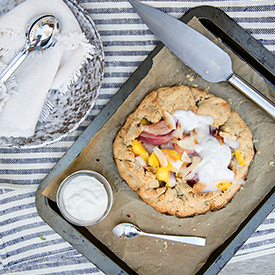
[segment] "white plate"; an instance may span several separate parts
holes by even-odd
[[[91,111],[97,98],[102,82],[104,70],[104,55],[102,43],[94,23],[90,17],[80,5],[75,0],[64,0],[77,19],[82,30],[91,44],[95,46],[95,53],[92,60],[83,65],[79,79],[70,87],[65,95],[60,96],[58,92],[53,90],[49,91],[48,96],[54,105],[54,107],[52,111],[44,122],[37,122],[36,129],[34,135],[28,138],[12,138],[0,137],[0,144],[13,147],[40,147],[57,141],[61,139],[78,128],[80,124],[84,121]],[[6,1],[0,4],[0,16],[4,14],[25,0],[14,0],[12,1]]]

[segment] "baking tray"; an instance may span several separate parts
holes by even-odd
[[[109,249],[94,237],[87,229],[75,226],[66,221],[60,213],[55,202],[42,195],[43,190],[50,184],[52,180],[68,167],[84,148],[88,143],[109,119],[150,70],[152,65],[152,59],[164,46],[160,42],[139,67],[107,104],[54,167],[41,183],[37,189],[36,198],[36,204],[37,210],[42,219],[76,249],[106,274],[120,274],[124,272],[127,274],[137,274],[121,260]],[[257,72],[263,77],[270,88],[270,94],[275,96],[275,56],[266,49],[260,42],[255,39],[247,32],[241,28],[238,24],[219,9],[211,6],[199,6],[189,10],[180,20],[187,23],[195,16],[209,31],[220,39],[237,55],[248,63]],[[256,208],[249,215],[230,238],[210,255],[207,261],[197,274],[217,274],[232,257],[275,207],[275,186]]]

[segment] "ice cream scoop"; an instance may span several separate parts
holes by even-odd
[[[6,68],[1,72],[0,77],[1,82],[5,83],[7,80],[14,72],[25,59],[30,52],[35,51],[41,51],[46,49],[54,45],[56,36],[59,32],[60,29],[58,20],[52,15],[41,15],[31,20],[31,22],[27,25],[25,35],[26,33],[26,42],[24,48],[20,51]]]

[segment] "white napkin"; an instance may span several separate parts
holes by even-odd
[[[25,30],[28,23],[33,18],[39,15],[46,14],[53,14],[58,20],[60,24],[60,33],[57,37],[57,41],[55,46],[42,52],[31,52],[15,72],[5,84],[0,84],[0,136],[11,137],[28,137],[34,134],[36,125],[43,105],[49,89],[59,89],[61,93],[65,93],[69,85],[76,80],[80,73],[80,69],[89,56],[90,59],[94,53],[94,47],[87,40],[72,12],[62,0],[27,0],[0,18],[0,71],[4,68],[25,45]]]

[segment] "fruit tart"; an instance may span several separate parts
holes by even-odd
[[[218,210],[227,204],[244,184],[250,163],[254,154],[252,139],[252,134],[247,125],[237,113],[231,109],[229,104],[223,99],[201,89],[181,85],[172,87],[163,87],[148,94],[134,112],[128,116],[124,125],[118,132],[113,144],[113,155],[120,175],[142,200],[159,212],[180,217],[185,217],[205,213],[210,210]]]

